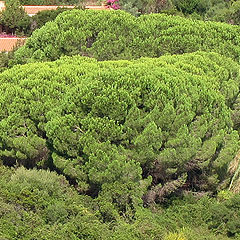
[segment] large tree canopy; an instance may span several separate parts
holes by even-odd
[[[0,74],[0,157],[6,165],[20,164],[28,167],[52,165],[66,176],[76,182],[78,191],[96,197],[102,214],[109,220],[117,217],[119,211],[129,214],[142,204],[142,197],[146,204],[162,201],[164,197],[179,189],[187,189],[205,191],[214,191],[230,184],[231,173],[227,172],[229,164],[235,157],[239,148],[239,137],[231,117],[236,99],[239,93],[239,65],[230,59],[214,53],[196,53],[162,57],[158,59],[145,58],[129,61],[110,61],[98,62],[94,59],[79,57],[65,57],[55,62],[35,63],[15,67]],[[239,113],[235,107],[235,114]]]
[[[60,14],[55,21],[48,23],[40,29],[34,32],[32,36],[28,40],[25,46],[18,50],[15,55],[14,63],[23,63],[37,61],[55,60],[64,55],[75,55],[77,54],[94,57],[100,60],[133,59],[141,56],[154,57],[158,57],[165,54],[179,54],[201,50],[204,51],[213,51],[232,58],[239,61],[240,47],[240,41],[239,26],[234,26],[222,23],[197,21],[176,16],[169,16],[162,14],[157,14],[143,15],[137,18],[127,13],[120,11],[91,11],[75,10]]]

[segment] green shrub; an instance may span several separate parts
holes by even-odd
[[[0,237],[4,239],[47,239],[51,240],[56,239],[107,239],[109,232],[106,225],[100,222],[92,212],[92,201],[86,196],[79,196],[69,184],[64,177],[52,172],[41,170],[28,170],[22,167],[15,169],[8,169],[2,166],[0,169],[1,174],[0,185]]]
[[[23,35],[29,33],[30,29],[30,18],[24,10],[20,5],[20,2],[17,0],[8,0],[6,3],[6,7],[0,14],[0,23],[4,26],[5,30],[8,34],[12,33],[13,34]]]
[[[159,0],[134,0],[128,1],[124,0],[120,0],[119,2],[121,10],[127,11],[128,12],[135,16],[138,16],[142,14],[150,13],[155,12],[153,13],[161,12],[161,11],[174,9],[174,7],[171,0],[157,1]]]
[[[198,2],[198,0],[190,1],[192,0],[179,0],[181,1],[177,1],[173,2],[177,5],[177,8],[185,13],[188,13],[189,14],[194,12],[197,6]]]
[[[205,17],[206,20],[210,20],[222,22],[229,22],[230,16],[230,11],[227,5],[226,6],[226,2],[221,2],[219,3],[215,5],[215,4],[206,12]]]
[[[234,1],[229,9],[229,16],[230,14],[229,19],[230,21],[235,24],[240,25],[240,1],[235,1],[235,3]]]
[[[32,17],[31,22],[31,31],[33,31],[44,26],[47,22],[55,20],[56,17],[61,13],[70,9],[64,8],[59,8],[55,10],[46,10],[38,12],[37,14]]]

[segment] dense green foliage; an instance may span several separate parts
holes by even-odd
[[[90,11],[74,10],[64,12],[57,17],[55,21],[48,23],[40,29],[35,31],[32,36],[28,40],[25,46],[16,52],[14,63],[21,63],[36,61],[56,60],[63,55],[74,55],[79,54],[94,57],[100,60],[113,59],[128,59],[137,58],[141,56],[154,57],[158,57],[164,54],[181,54],[187,52],[194,52],[198,50],[209,51],[214,51],[237,60],[239,59],[240,49],[239,41],[240,43],[239,27],[221,23],[195,21],[176,16],[169,16],[162,14],[141,15],[138,19],[122,11]]]
[[[239,65],[229,59],[214,53],[197,52],[180,56],[169,56],[158,59],[145,58],[134,61],[121,61],[99,62],[93,59],[78,57],[65,57],[53,63],[37,63],[14,67],[0,75],[1,89],[0,135],[1,143],[1,159],[5,165],[16,165],[49,167],[65,175],[76,188],[71,187],[65,177],[55,173],[43,170],[27,170],[22,167],[15,170],[0,166],[0,237],[4,239],[129,239],[144,239],[224,240],[230,238],[239,239],[240,234],[239,229],[240,214],[239,209],[239,196],[226,191],[220,191],[217,199],[206,197],[198,199],[201,193],[227,188],[234,173],[234,158],[239,148],[238,133],[232,129],[233,123],[230,117],[234,102],[239,92]],[[171,201],[165,198],[177,193],[187,191],[196,191],[196,197],[189,196]],[[165,207],[155,203],[165,201]],[[231,168],[228,173],[229,163]]]
[[[70,9],[64,8],[59,8],[55,10],[46,10],[38,12],[37,14],[32,17],[31,22],[31,33],[37,29],[40,28],[48,22],[51,21],[55,20],[56,17],[61,13]]]
[[[21,167],[15,170],[11,170],[4,167],[0,167],[0,172],[1,176],[0,181],[0,239],[22,240],[37,239],[41,240],[78,239],[90,240],[94,239],[99,240],[125,240],[129,239],[140,240],[150,239],[157,240],[174,240],[178,239],[185,240],[225,240],[230,239],[225,235],[232,236],[239,236],[239,220],[240,216],[239,207],[239,195],[234,196],[227,198],[212,199],[208,197],[204,197],[199,200],[190,195],[180,200],[172,202],[170,207],[167,208],[158,206],[152,210],[141,207],[136,210],[135,215],[129,222],[124,215],[116,221],[109,223],[105,223],[100,219],[98,203],[94,200],[87,196],[80,195],[70,186],[65,178],[53,172],[42,170],[27,170]]]
[[[47,171],[27,170],[23,168],[19,168],[14,172],[4,168],[0,168],[1,177],[0,182],[0,202],[1,206],[0,213],[0,238],[3,239],[55,239],[101,239],[108,234],[106,227],[97,218],[93,213],[89,204],[91,201],[88,197],[80,196],[71,188],[64,177]]]
[[[0,54],[0,151],[0,239],[46,240],[72,239],[135,240],[215,240],[240,239],[240,116],[239,27],[220,23],[198,21],[159,14],[142,15],[138,18],[121,11],[104,11],[100,12],[75,10],[63,13],[34,33],[25,46],[14,52]],[[171,1],[146,1],[140,10],[137,6],[141,1],[133,0],[128,2],[129,9],[139,13],[165,11],[169,13],[180,11],[195,18],[206,16],[217,16],[219,21],[226,21],[226,12],[230,13],[229,21],[238,22],[239,2],[187,0]],[[35,18],[35,27],[39,27],[47,21],[56,17],[62,10],[39,13]],[[17,63],[29,63],[15,66],[8,70],[4,69]],[[221,14],[217,15],[220,5],[225,6]]]
[[[14,33],[21,34],[28,33],[30,30],[30,18],[24,10],[20,5],[20,2],[17,0],[9,0],[6,4],[6,8],[4,11],[0,12],[0,25],[1,23],[4,27],[4,30],[8,33],[9,33],[16,34]]]
[[[239,65],[230,59],[214,53],[197,53],[151,59],[145,58],[133,61],[120,61],[98,62],[93,59],[79,57],[63,58],[53,63],[38,63],[15,67],[2,73],[0,77],[1,86],[0,95],[1,110],[0,115],[0,156],[4,164],[12,166],[18,164],[28,167],[42,166],[55,168],[76,183],[78,191],[96,198],[99,205],[99,212],[105,221],[117,220],[121,214],[130,218],[142,203],[142,198],[147,205],[162,201],[170,194],[183,189],[198,191],[214,191],[228,187],[232,174],[228,172],[228,166],[234,159],[239,148],[239,137],[231,118],[232,110],[239,92]]]

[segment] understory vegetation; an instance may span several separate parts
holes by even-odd
[[[162,240],[215,240],[240,239],[240,96],[239,92],[240,80],[239,62],[240,48],[239,26],[222,23],[201,21],[155,13],[136,17],[122,11],[92,11],[74,10],[65,11],[33,33],[24,46],[9,55],[3,53],[2,58],[7,66],[0,74],[0,235],[0,239],[47,240],[71,239]]]

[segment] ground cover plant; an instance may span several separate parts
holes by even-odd
[[[239,90],[239,65],[231,59],[215,53],[196,52],[189,54],[165,56],[158,59],[144,58],[136,60],[102,61],[79,56],[62,58],[54,62],[34,63],[14,67],[0,74],[0,156],[3,166],[23,166],[27,168],[49,168],[65,176],[74,188],[74,193],[51,187],[62,182],[64,188],[65,182],[54,173],[20,168],[16,173],[5,173],[10,181],[3,180],[3,189],[0,196],[7,209],[13,209],[16,204],[20,205],[19,216],[33,214],[36,219],[29,236],[33,236],[36,222],[40,222],[43,228],[39,230],[49,235],[48,239],[57,239],[53,237],[54,227],[61,236],[73,236],[77,239],[108,239],[109,234],[116,234],[116,239],[160,239],[169,239],[183,235],[191,236],[196,233],[197,225],[191,224],[186,216],[186,222],[174,218],[174,211],[157,209],[171,197],[183,195],[187,191],[211,195],[229,187],[231,183],[235,190],[238,185],[238,172],[239,128],[237,115],[239,114],[238,102]],[[209,203],[213,205],[211,212],[199,217],[203,232],[214,238],[217,233],[219,238],[238,237],[239,208],[234,197],[230,196],[228,201],[221,204],[211,199],[196,206],[201,209]],[[74,209],[68,209],[59,197],[62,191],[74,195],[82,204],[88,200],[80,198],[85,196],[90,202],[87,207],[93,216],[93,226],[103,229],[100,235],[88,228],[86,235],[79,234],[85,223],[81,226],[73,224],[78,216]],[[17,239],[24,236],[24,231],[12,225],[13,232],[6,230],[8,220],[4,218],[1,222],[6,237],[13,236]],[[148,230],[140,224],[148,219],[152,222]],[[49,177],[49,190],[41,187]],[[223,215],[226,216],[225,225],[218,227]],[[161,221],[173,227],[167,231]],[[194,227],[193,231],[181,229],[185,226]],[[50,227],[48,223],[55,220],[59,223]],[[215,217],[216,205],[222,209]],[[167,215],[163,218],[159,217],[162,211]],[[151,213],[151,208],[156,208],[157,213]],[[188,208],[194,209],[195,202]],[[235,212],[234,218],[230,217],[232,212]],[[189,217],[197,218],[189,213]],[[167,221],[169,213],[172,217]],[[184,214],[185,210],[178,215]]]

